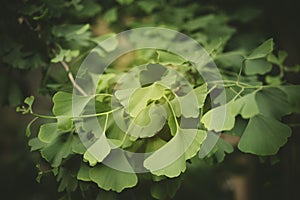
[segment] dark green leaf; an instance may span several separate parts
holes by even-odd
[[[262,115],[258,115],[251,118],[239,142],[238,147],[241,151],[248,153],[265,156],[268,155],[273,155],[277,153],[280,147],[281,147],[287,142],[287,138],[291,135],[291,129],[286,125],[280,122],[273,118],[267,117]]]
[[[268,40],[263,43],[258,47],[252,51],[252,52],[247,58],[248,60],[252,59],[256,59],[265,57],[270,53],[273,51],[274,44],[273,39],[270,39]]]
[[[268,62],[264,59],[256,59],[252,60],[252,59],[250,60],[246,60],[245,63],[245,73],[248,75],[253,75],[257,74],[262,75],[266,74],[266,73],[271,71],[272,67],[272,64]]]

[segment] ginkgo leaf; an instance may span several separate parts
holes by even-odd
[[[96,183],[101,188],[108,191],[110,190],[118,192],[120,192],[126,188],[130,188],[134,187],[137,183],[138,181],[137,177],[135,173],[130,173],[124,172],[114,169],[111,168],[105,165],[97,165],[90,170],[89,175],[92,181]]]
[[[16,108],[16,112],[22,112],[22,114],[33,113],[32,108],[33,103],[35,98],[33,97],[35,96],[32,96],[25,98],[24,103],[27,104],[28,107],[26,109],[25,106],[19,106]]]
[[[170,131],[170,133],[172,136],[176,136],[175,135],[177,131],[177,127],[176,122],[174,116],[170,115],[168,119],[168,124]]]
[[[291,135],[291,129],[286,125],[280,122],[273,118],[261,115],[256,115],[250,119],[248,124],[239,142],[238,147],[241,151],[254,154],[263,156],[272,155],[276,154],[278,152],[279,148],[283,146],[287,142],[287,138]]]
[[[197,97],[193,90],[192,89],[189,93],[183,96],[181,96],[177,98],[180,104],[181,112],[180,112],[184,117],[189,118],[197,118],[199,114],[199,106]]]
[[[98,162],[98,160],[88,151],[87,150],[84,154],[83,161],[87,161],[88,162],[90,166],[95,166]]]
[[[29,140],[28,145],[32,148],[29,150],[33,151],[38,150],[46,146],[47,144],[39,140],[39,138],[35,137],[37,138],[33,138]]]
[[[68,157],[71,153],[72,155],[72,144],[73,136],[72,134],[68,135],[69,134],[65,134],[55,138],[52,142],[48,144],[42,149],[41,148],[41,153],[42,157],[46,159],[51,165],[53,167],[59,167],[63,159]]]
[[[134,137],[141,138],[146,138],[151,137],[158,133],[164,126],[167,117],[165,112],[162,106],[161,106],[153,104],[149,106],[148,106],[141,111],[137,116],[130,124],[126,133]]]
[[[247,58],[248,59],[256,59],[261,58],[266,56],[273,51],[274,45],[273,39],[272,38],[268,40],[263,43],[255,49],[252,52]]]
[[[81,140],[78,135],[73,134],[72,148],[71,146],[71,148],[73,153],[77,154],[81,154],[80,155],[85,153],[86,152],[86,148]]]
[[[67,169],[68,168],[61,167],[59,170],[57,177],[57,181],[60,181],[58,188],[58,192],[64,192],[62,191],[71,192],[75,191],[78,185],[78,181],[74,175],[71,170]]]
[[[39,140],[45,143],[50,143],[59,135],[59,131],[57,129],[57,124],[55,123],[49,123],[41,125],[38,135]]]
[[[80,168],[77,174],[77,178],[78,180],[87,181],[91,181],[90,177],[89,176],[89,172],[91,168],[88,166],[84,164],[81,164]]]
[[[208,85],[204,84],[200,86],[190,91],[190,92],[183,96],[178,97],[176,100],[173,100],[173,103],[178,103],[175,101],[178,101],[180,105],[173,105],[173,109],[178,110],[180,107],[180,112],[177,111],[176,113],[177,117],[179,113],[183,115],[184,117],[189,118],[197,118],[199,115],[199,109],[203,107],[207,94],[207,86]]]
[[[231,112],[235,115],[240,114],[242,117],[247,119],[256,115],[259,114],[259,109],[257,105],[256,98],[256,92],[252,92],[254,93],[251,93],[241,97],[233,102],[233,104],[231,108]]]
[[[90,170],[89,175],[89,176],[93,182],[97,183],[98,186],[103,189],[108,191],[111,190],[118,192],[121,192],[123,189],[128,188],[134,187],[137,183],[138,181],[137,177],[132,168],[123,152],[120,150],[113,150],[110,155],[110,156],[106,158],[106,165],[97,165]],[[122,170],[115,169],[108,167],[110,166],[118,166],[122,168]]]
[[[26,128],[26,132],[25,133],[26,137],[30,137],[31,135],[31,125],[39,118],[37,117],[33,118],[27,125]]]
[[[250,75],[255,75],[257,74],[262,75],[266,74],[266,73],[271,71],[272,67],[272,64],[268,62],[264,59],[250,59],[245,61],[245,74]]]
[[[32,96],[28,97],[24,100],[24,104],[25,102],[27,104],[30,111],[32,111],[32,106],[35,98],[33,97],[35,96]]]
[[[144,166],[153,174],[158,176],[163,175],[172,178],[180,175],[180,173],[185,171],[186,167],[186,160],[191,158],[196,155],[200,148],[200,144],[202,143],[206,136],[206,132],[201,130],[189,129],[182,129],[178,128],[176,135],[166,144],[147,158],[144,162]]]
[[[91,145],[87,150],[84,155],[84,160],[85,158],[89,162],[91,166],[95,165],[95,160],[98,162],[102,162],[110,152],[111,148],[110,147],[109,141],[108,143],[107,139],[103,132],[102,135],[96,141],[96,142]]]
[[[162,139],[159,137],[151,137],[153,138],[149,138],[147,141],[146,148],[145,152],[153,152],[157,150],[167,143],[167,142]]]
[[[124,107],[128,109],[129,105],[130,96],[133,94],[136,89],[134,88],[131,88],[127,89],[118,90],[115,92],[115,96]]]
[[[224,161],[224,159],[226,155],[226,153],[229,154],[233,152],[234,150],[232,145],[223,139],[221,138],[219,138],[214,148],[216,149],[214,153],[214,154],[216,158],[219,163],[223,161]]]
[[[166,68],[161,65],[157,64],[148,64],[145,70],[143,70],[140,72],[140,76],[139,79],[142,86],[149,84],[153,84],[155,82],[160,81],[162,77],[166,70]]]
[[[182,182],[181,178],[176,178],[172,179],[165,179],[161,181],[154,183],[151,188],[150,193],[151,191],[151,196],[156,199],[173,199],[177,191],[180,187]]]
[[[289,85],[287,86],[280,86],[279,88],[287,94],[290,110],[294,112],[300,113],[300,86],[298,85]]]
[[[291,112],[289,104],[287,95],[281,90],[277,88],[266,88],[257,92],[256,97],[256,99],[257,105],[261,114],[265,116],[273,117],[277,119],[279,119],[283,116],[290,113]]]
[[[179,65],[185,62],[185,60],[179,56],[168,52],[158,50],[157,52],[156,50],[157,55],[157,59],[159,63],[163,64],[168,65],[168,64]]]
[[[177,72],[174,70],[169,69],[169,70],[165,72],[163,78],[162,76],[161,80],[157,81],[157,83],[162,85],[166,87],[167,88],[171,89],[174,84],[175,84],[177,79],[179,75],[178,72]]]
[[[249,120],[246,120],[242,119],[239,115],[237,118],[236,116],[235,124],[233,128],[232,130],[231,128],[231,130],[226,133],[229,133],[231,135],[241,137],[247,125],[248,121]]]
[[[54,95],[53,100],[54,105],[53,108],[53,114],[55,114],[57,116],[63,115],[68,116],[73,116],[73,115],[77,116],[81,114],[87,104],[93,97],[91,96],[83,96],[73,95],[70,93],[62,92],[58,92]]]
[[[70,131],[73,127],[73,121],[71,117],[67,116],[57,116],[57,129],[59,130],[66,131]]]
[[[198,102],[198,107],[201,108],[204,106],[204,103],[208,94],[207,91],[207,84],[202,84],[204,85],[199,86],[194,89],[193,90],[193,91],[195,94],[197,98]]]
[[[210,158],[214,156],[214,157],[218,163],[223,161],[226,155],[226,153],[228,154],[233,152],[233,146],[220,137],[219,138],[220,135],[215,134],[210,132],[210,133],[207,134],[207,138],[206,139],[202,145],[198,155],[200,159],[206,158]]]
[[[131,96],[129,102],[129,112],[132,117],[136,117],[142,109],[146,108],[147,105],[149,101],[159,100],[159,99],[163,97],[165,89],[164,87],[158,84],[153,84],[147,87],[141,88],[136,89],[132,95]]]
[[[205,113],[201,119],[201,121],[208,130],[213,130],[217,132],[226,130],[230,130],[234,127],[235,119],[235,114],[231,112],[233,104],[232,101],[228,103],[217,107],[210,110],[206,113]]]
[[[279,66],[282,66],[284,62],[288,55],[285,51],[279,51],[278,53],[278,57],[277,57],[273,54],[269,54],[267,58],[268,61],[275,64]]]

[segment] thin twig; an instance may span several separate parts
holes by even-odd
[[[62,61],[60,63],[62,64],[65,70],[68,74],[68,76],[74,88],[76,88],[83,96],[87,96],[86,92],[76,83],[74,78],[71,72],[69,67],[66,62]]]

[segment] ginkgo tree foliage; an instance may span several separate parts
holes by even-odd
[[[230,43],[238,39],[238,29],[228,24],[233,21],[247,22],[256,16],[232,15],[202,7],[195,3],[187,3],[183,1],[175,1],[162,9],[160,0],[152,1],[119,0],[109,4],[102,4],[95,1],[69,1],[60,6],[46,1],[40,5],[33,4],[22,11],[26,20],[42,27],[36,31],[47,48],[47,56],[42,65],[62,65],[65,69],[64,75],[69,78],[70,82],[64,82],[50,73],[51,79],[46,80],[46,87],[53,95],[53,107],[51,115],[43,115],[34,111],[34,96],[27,97],[24,101],[24,105],[17,108],[18,112],[33,115],[33,119],[26,128],[26,135],[30,137],[29,144],[32,151],[39,151],[42,158],[49,163],[49,170],[40,169],[38,180],[47,172],[52,172],[59,182],[58,192],[66,191],[66,197],[72,197],[72,192],[81,191],[83,198],[117,198],[114,193],[103,192],[110,191],[121,193],[125,190],[135,190],[139,183],[150,182],[149,194],[156,199],[166,199],[173,198],[182,181],[180,175],[186,171],[189,164],[193,165],[193,159],[213,159],[218,162],[223,162],[225,155],[237,150],[259,156],[271,156],[276,154],[292,134],[291,127],[281,119],[285,116],[300,112],[300,86],[288,83],[284,76],[288,72],[299,72],[299,66],[285,66],[287,52],[278,51],[272,38],[257,42],[251,46],[228,47]],[[72,75],[81,63],[87,52],[99,42],[111,37],[114,33],[105,34],[99,37],[92,36],[90,24],[81,22],[99,13],[109,27],[116,32],[126,29],[147,26],[157,26],[166,27],[185,33],[201,44],[216,64],[222,76],[222,80],[206,81],[196,73],[190,61],[170,52],[157,49],[136,51],[134,58],[129,56],[129,62],[113,62],[109,69],[102,74],[93,95],[88,95],[75,83]],[[142,164],[148,173],[135,173],[134,168],[125,155],[115,153],[117,149],[135,153],[153,153],[145,158]],[[32,59],[31,54],[27,56],[22,54],[25,47],[16,45],[5,52],[4,62],[11,63],[13,67],[23,68],[28,65],[24,62],[13,62],[9,59],[11,54]],[[216,133],[232,135],[240,138],[236,148]],[[110,167],[104,162],[111,157],[128,170],[122,171]],[[62,24],[49,25],[50,19],[60,19],[64,14],[71,19]],[[134,71],[134,77],[127,76],[124,86],[119,83],[123,76],[139,65],[143,66]],[[100,135],[91,118],[96,119],[103,129]],[[112,51],[118,47],[118,43],[105,46],[105,51]],[[217,141],[208,151],[202,151],[211,140]],[[38,122],[42,123],[37,132],[33,132],[32,125]],[[190,120],[196,123],[193,127],[186,127],[183,122]],[[120,124],[115,120],[116,116],[124,120],[124,124]],[[74,104],[73,86],[78,93]],[[42,34],[44,22],[48,35]],[[86,133],[83,140],[78,130]],[[73,8],[63,14],[63,8]],[[105,56],[102,51],[98,51],[98,55]],[[91,114],[92,104],[96,112]],[[221,101],[225,95],[227,100]],[[127,126],[126,131],[121,126]]]

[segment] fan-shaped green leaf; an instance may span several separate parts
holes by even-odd
[[[210,110],[206,113],[204,115],[201,120],[201,121],[208,130],[213,130],[217,132],[226,130],[230,130],[233,128],[235,121],[235,114],[231,112],[233,103],[231,102],[228,103],[220,106],[219,106]]]
[[[70,93],[62,92],[58,92],[54,95],[53,100],[54,105],[53,108],[53,113],[57,116],[63,115],[68,116],[73,116],[73,115],[77,116],[81,114],[87,104],[93,97],[91,96],[80,96],[74,95],[74,96]]]
[[[162,51],[156,51],[157,55],[157,59],[159,63],[167,65],[170,64],[175,65],[179,65],[186,61],[185,60],[179,56],[168,52]]]
[[[71,153],[72,155],[72,144],[73,136],[72,134],[68,135],[69,134],[65,134],[55,138],[52,142],[48,144],[41,150],[41,154],[43,158],[44,158],[50,163],[52,167],[57,167],[61,165],[62,159],[67,158]]]
[[[280,86],[279,88],[287,94],[289,105],[291,111],[294,112],[300,113],[300,86],[298,85],[290,85],[286,86]],[[285,109],[287,109],[286,107]]]
[[[172,199],[175,195],[177,191],[180,187],[182,181],[180,178],[176,178],[174,179],[166,179],[153,184],[150,191],[151,192],[151,196],[156,199],[168,199],[168,198]]]
[[[255,75],[257,74],[262,75],[266,74],[266,73],[271,71],[272,67],[272,64],[268,62],[264,59],[252,59],[250,60],[246,60],[245,63],[245,73],[248,75]]]
[[[58,116],[57,119],[57,126],[58,130],[66,131],[70,131],[73,127],[73,122],[71,117],[67,116]]]
[[[126,188],[130,188],[135,186],[136,185],[138,181],[137,177],[135,173],[130,173],[121,171],[114,169],[111,168],[105,165],[97,165],[90,170],[89,175],[92,181],[96,183],[101,188],[108,191],[110,190],[118,192],[120,192]]]
[[[273,117],[277,119],[279,119],[283,116],[290,113],[291,112],[289,104],[287,95],[281,90],[277,88],[265,88],[265,89],[258,91],[256,95],[256,99],[257,105],[261,114],[265,116]]]
[[[149,106],[148,106],[142,110],[141,111],[133,121],[131,122],[127,131],[127,135],[128,134],[134,137],[141,138],[151,137],[158,133],[163,127],[165,123],[167,117],[165,112],[162,106],[161,106],[153,104]]]
[[[41,125],[38,135],[39,140],[45,143],[51,143],[59,134],[58,130],[57,129],[57,124],[55,123],[49,123]]]
[[[161,65],[157,64],[148,64],[145,70],[142,70],[139,75],[140,75],[139,80],[142,86],[149,84],[153,84],[153,83],[158,81],[161,80],[162,77],[166,70],[166,68]]]
[[[287,142],[287,138],[291,135],[291,129],[286,125],[280,122],[273,118],[260,115],[258,115],[251,118],[240,140],[238,147],[241,151],[258,155],[264,156],[269,155],[273,155],[277,153],[280,147],[281,147]]]
[[[102,162],[105,158],[109,154],[111,149],[106,137],[103,132],[100,138],[98,138],[96,142],[89,147],[84,155],[84,159],[88,160],[91,166],[93,166],[95,163],[95,158],[97,162]]]
[[[256,92],[254,92],[241,97],[233,102],[231,109],[231,111],[234,115],[241,114],[242,117],[247,119],[256,115],[259,114],[259,109],[257,105],[256,98]]]
[[[274,44],[273,39],[270,39],[268,40],[263,43],[258,47],[252,51],[252,53],[246,58],[249,59],[256,59],[261,58],[266,56],[273,51]]]
[[[178,129],[176,135],[166,144],[161,148],[155,152],[145,160],[144,165],[146,168],[150,170],[152,174],[159,176],[164,175],[171,178],[174,177],[179,176],[181,172],[184,172],[186,168],[186,160],[191,158],[196,155],[200,148],[200,144],[202,143],[206,136],[206,132],[204,131],[192,129]]]
[[[32,148],[29,150],[34,151],[40,149],[46,146],[47,144],[43,142],[40,141],[39,138],[33,138],[29,140],[28,145]]]
[[[132,117],[136,117],[139,113],[142,110],[147,107],[148,102],[160,99],[164,94],[165,88],[162,86],[158,84],[153,84],[147,87],[141,88],[136,89],[130,98],[129,103],[129,112]]]
[[[77,174],[77,178],[78,180],[87,181],[91,181],[90,177],[89,176],[89,172],[91,168],[88,166],[84,164],[81,164],[80,168]]]

